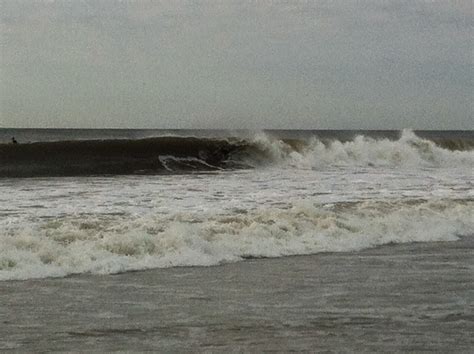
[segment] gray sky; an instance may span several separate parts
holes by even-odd
[[[157,128],[206,128],[397,129],[407,127],[423,129],[474,129],[473,109],[474,89],[473,5],[471,0],[449,1],[426,0],[322,1],[221,0],[197,1],[168,0],[164,1],[37,1],[1,0],[0,127]]]

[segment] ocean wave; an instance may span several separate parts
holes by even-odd
[[[464,235],[471,236],[474,229],[474,200],[441,200],[421,200],[364,201],[321,205],[305,201],[296,202],[286,208],[264,208],[225,215],[217,215],[213,213],[176,213],[172,215],[139,215],[102,216],[98,215],[66,216],[52,220],[38,220],[28,223],[2,223],[0,233],[0,280],[58,277],[82,273],[109,274],[137,270],[178,266],[209,266],[256,257],[274,257],[332,252],[354,251],[386,244],[435,241],[453,241]]]
[[[376,139],[364,136],[357,136],[351,141],[344,142],[336,141],[325,143],[317,139],[312,139],[307,146],[300,150],[290,150],[286,156],[277,160],[299,168],[321,168],[331,166],[360,166],[383,167],[441,167],[466,166],[474,166],[474,150],[451,150],[440,146],[433,141],[420,138],[410,130],[404,130],[398,140]]]
[[[70,176],[97,175],[177,173],[272,166],[304,168],[324,168],[328,166],[367,166],[446,167],[458,165],[474,165],[474,151],[469,140],[430,140],[421,138],[409,130],[404,130],[397,141],[386,138],[376,138],[360,135],[349,141],[317,138],[303,139],[280,139],[264,133],[258,134],[246,139],[239,138],[162,137],[133,140],[98,140],[43,142],[16,145],[10,144],[0,144],[0,177]]]

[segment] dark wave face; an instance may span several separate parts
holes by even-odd
[[[123,174],[138,174],[161,173],[197,170],[213,170],[230,167],[229,156],[245,147],[243,141],[232,141],[213,139],[174,137],[155,138],[132,140],[99,140],[77,141],[42,142],[26,144],[9,144],[0,145],[0,177],[65,176]]]
[[[328,165],[384,166],[389,165],[408,165],[412,166],[428,164],[435,166],[466,164],[473,163],[473,139],[434,138],[421,138],[410,131],[404,131],[398,139],[368,137],[361,135],[348,139],[335,139],[331,137],[313,137],[307,138],[296,137],[282,139],[270,134],[257,134],[251,138],[165,137],[134,139],[84,140],[66,141],[38,142],[22,144],[0,144],[0,177],[23,177],[145,174],[185,173],[189,172],[258,167],[279,164],[285,164],[294,168],[321,168]]]

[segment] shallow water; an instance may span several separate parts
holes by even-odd
[[[248,261],[213,267],[184,267],[125,273],[117,275],[82,275],[63,278],[0,282],[0,350],[28,351],[98,351],[225,352],[229,351],[260,352],[266,351],[343,352],[469,352],[474,345],[472,334],[474,327],[474,284],[472,280],[474,245],[472,236],[454,242],[428,242],[393,245],[357,252],[344,252]]]
[[[209,168],[205,155],[193,150],[188,156],[150,154],[152,159],[160,162],[164,169],[136,175],[101,174],[69,177],[0,178],[0,304],[0,350],[33,351],[147,351],[232,351],[410,351],[468,352],[472,348],[473,310],[474,191],[473,186],[474,149],[454,135],[445,147],[407,131],[400,134],[373,136],[305,137],[303,146],[263,133],[245,138],[246,151],[224,157],[220,165]],[[133,164],[120,172],[133,171],[144,149],[125,162]],[[26,153],[25,166],[32,163],[41,170],[44,166]],[[46,173],[53,164],[64,163],[48,156]],[[101,165],[109,157],[107,150],[97,158]],[[3,144],[4,151],[16,153],[16,147]],[[88,164],[92,154],[81,160]]]

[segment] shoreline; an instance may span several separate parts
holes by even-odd
[[[357,252],[320,254],[277,258],[255,259],[209,267],[181,267],[136,271],[111,275],[97,275],[85,274],[66,277],[0,282],[0,319],[0,350],[29,351],[144,351],[148,350],[173,351],[269,351],[422,351],[469,351],[474,345],[470,333],[474,332],[474,285],[472,279],[474,259],[474,237],[465,237],[458,241],[388,245]]]

